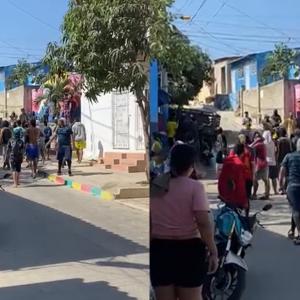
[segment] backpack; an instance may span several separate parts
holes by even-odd
[[[12,144],[12,151],[13,159],[18,162],[22,162],[23,160],[23,154],[24,144],[22,140],[14,140]]]
[[[248,202],[246,190],[246,180],[245,167],[239,158],[235,155],[230,155],[224,159],[223,165],[221,173],[219,177],[218,186],[219,194],[222,201],[232,206],[239,208],[248,208]]]

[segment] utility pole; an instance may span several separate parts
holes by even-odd
[[[8,98],[7,85],[6,79],[4,79],[5,83],[4,81],[4,87],[5,91],[4,89],[5,99],[5,118],[9,117],[8,116],[8,100],[7,102]]]

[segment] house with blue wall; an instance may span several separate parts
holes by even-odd
[[[0,92],[3,92],[5,89],[5,83],[11,75],[16,66],[17,65],[11,65],[7,66],[4,66],[0,67]],[[40,62],[35,62],[30,64],[36,69],[36,73],[40,75],[45,74],[47,74],[49,71],[49,67],[45,66]],[[35,87],[39,86],[34,82],[34,77],[35,76],[31,75],[30,76],[29,75],[25,84],[25,87]],[[17,87],[17,85],[14,86]]]
[[[272,53],[272,51],[263,52],[250,54],[231,62],[231,77],[232,87],[230,97],[230,102],[233,109],[237,108],[239,104],[239,94],[242,89],[247,90],[257,89],[262,84],[262,80],[261,76],[262,72],[266,65],[269,57]],[[295,77],[295,67],[291,66],[290,70],[289,79],[293,80],[294,79],[299,79]],[[277,80],[270,77],[264,84],[269,84]],[[300,65],[300,54],[297,58],[295,63]],[[294,50],[299,50],[298,48]]]
[[[19,86],[17,83],[12,86],[10,90],[6,90],[7,82],[12,73],[16,66],[17,65],[13,65],[5,66],[0,67],[0,117],[6,117],[12,112],[19,112],[20,108],[24,108],[28,111],[31,111],[32,107],[32,90],[37,88],[40,86],[35,81],[35,75],[46,75],[49,71],[49,67],[45,66],[40,62],[36,62],[31,64],[35,70],[35,74],[29,75],[24,85],[25,86]]]

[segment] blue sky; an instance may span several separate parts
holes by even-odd
[[[275,42],[285,42],[291,47],[300,47],[300,1],[296,0],[287,0],[283,1],[277,0],[253,0],[249,1],[243,0],[177,0],[171,10],[179,15],[184,15],[194,17],[192,21],[184,21],[179,19],[174,23],[187,35],[188,35],[193,43],[198,45],[207,52],[215,59],[220,57],[234,55],[244,55],[253,52],[272,50]]]
[[[68,6],[68,0],[1,0],[0,37],[0,66],[12,64],[16,63],[21,58],[25,58],[29,61],[38,61],[42,56],[49,41],[59,41],[60,37],[60,26]]]

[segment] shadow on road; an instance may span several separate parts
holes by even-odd
[[[84,283],[81,279],[73,279],[71,280],[57,281],[28,285],[0,288],[0,299],[7,300],[15,300],[19,299],[26,300],[32,300],[36,299],[47,300],[95,300],[103,299],[126,300],[136,300],[135,298],[129,297],[126,293],[120,292],[117,288],[110,286],[105,282]]]
[[[0,270],[17,270],[21,268],[62,263],[76,261],[108,257],[123,256],[148,252],[147,248],[113,233],[97,227],[84,221],[79,219],[21,197],[8,193],[0,193]],[[116,222],[118,222],[118,216],[116,215]],[[0,293],[0,299],[7,299],[3,298]]]

